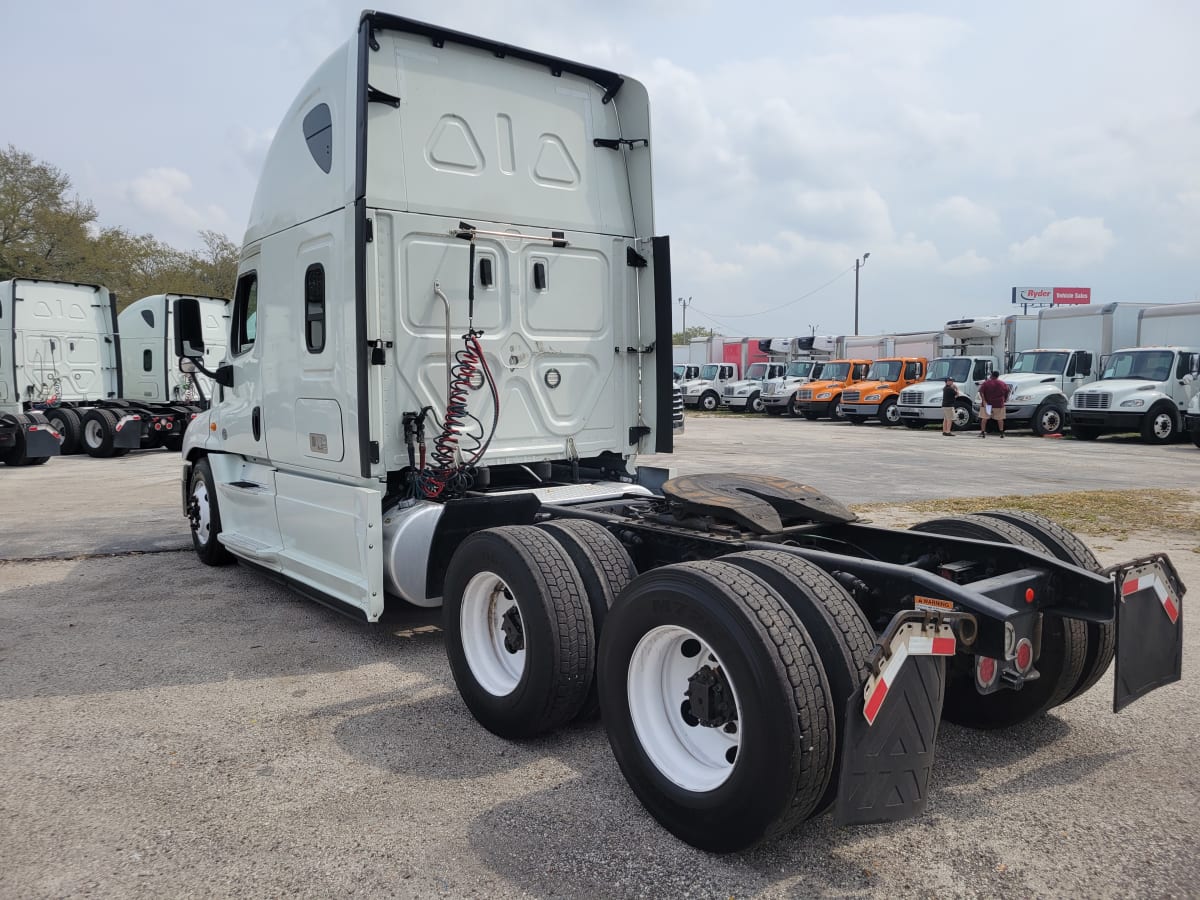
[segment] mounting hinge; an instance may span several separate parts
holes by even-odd
[[[369,457],[371,463],[379,463],[380,459],[380,446],[378,441],[369,441]]]
[[[373,221],[368,217],[365,221],[365,242],[368,243],[373,242]]]
[[[376,102],[384,103],[398,109],[401,105],[401,100],[400,98],[378,89],[368,84],[367,89],[367,103]]]
[[[376,38],[375,29],[374,25],[369,25],[369,46],[372,51],[380,51],[380,45]]]
[[[368,345],[371,349],[371,365],[385,365],[386,361],[386,349],[392,348],[394,342],[381,340],[368,341]]]
[[[645,268],[648,264],[648,260],[631,246],[627,246],[626,262],[628,267],[641,268]]]
[[[648,147],[648,139],[600,138],[593,138],[593,147],[617,150],[623,145],[632,148],[640,145]]]
[[[636,445],[642,438],[650,433],[652,429],[649,426],[643,425],[629,427],[629,445]]]

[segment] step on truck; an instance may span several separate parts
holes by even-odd
[[[763,386],[767,380],[781,377],[786,369],[786,364],[780,363],[755,362],[746,369],[745,378],[728,383],[724,387],[722,393],[722,405],[734,412],[744,412],[761,413],[764,408],[762,397]]]
[[[1005,412],[1006,430],[1028,427],[1037,435],[1059,434],[1065,431],[1070,398],[1077,389],[1096,380],[1099,375],[1101,362],[1115,349],[1135,344],[1140,311],[1153,305],[1138,303],[1112,303],[1096,306],[1058,306],[1039,311],[1036,348],[1016,352],[1003,379],[1011,390]],[[977,399],[973,409],[978,416]]]
[[[805,419],[815,420],[823,417],[841,421],[845,415],[841,404],[843,391],[866,377],[872,361],[864,359],[835,359],[824,364],[820,379],[801,386],[796,392],[794,406]]]
[[[199,559],[213,565],[236,559],[328,604],[376,622],[387,605],[441,606],[450,671],[466,709],[487,729],[510,740],[548,733],[599,710],[618,766],[645,809],[681,840],[710,851],[735,851],[779,836],[828,809],[845,825],[901,819],[925,807],[939,720],[980,728],[1016,727],[1088,691],[1116,657],[1116,707],[1180,676],[1182,584],[1161,552],[1104,569],[1075,537],[1047,520],[1017,511],[934,519],[906,531],[872,526],[817,490],[777,478],[714,474],[682,477],[636,465],[637,453],[671,451],[670,242],[653,231],[650,112],[644,86],[628,76],[390,15],[364,12],[356,35],[318,69],[287,113],[266,156],[239,266],[227,358],[211,373],[223,391],[186,431],[183,503]],[[206,369],[198,307],[179,299],[177,351]]]
[[[1079,440],[1094,440],[1104,433],[1137,432],[1144,443],[1167,444],[1181,436],[1185,413],[1200,387],[1200,303],[1160,305],[1139,310],[1137,346],[1118,350],[1109,356],[1097,382],[1075,391],[1069,403],[1070,431]]]
[[[1011,315],[963,318],[949,321],[944,329],[948,345],[939,356],[930,361],[925,381],[904,389],[900,394],[897,408],[901,422],[908,427],[916,429],[942,422],[942,393],[947,377],[953,380],[961,395],[955,404],[952,426],[956,431],[969,427],[974,419],[973,402],[977,400],[979,387],[992,371],[1003,372],[1016,351],[1036,346],[1036,317]]]
[[[116,311],[116,296],[102,286],[31,279],[16,279],[0,283],[0,315],[8,314],[12,332],[11,376],[15,401],[25,415],[47,423],[61,438],[60,451],[63,455],[84,452],[97,457],[121,456],[133,449],[166,445],[178,450],[188,423],[200,405],[126,394],[122,356],[122,336]],[[165,382],[178,368],[177,360],[168,357],[172,336],[165,319],[159,321],[153,337],[144,348],[139,345],[136,367],[145,375]]]

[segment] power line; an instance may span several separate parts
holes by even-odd
[[[765,315],[794,305],[824,290],[854,270],[855,266],[849,266],[829,281],[801,296],[793,300],[769,309],[757,312],[745,314],[732,314],[724,315],[723,318],[744,318]],[[692,306],[692,310],[706,316],[707,318],[714,319],[715,317],[696,307]]]

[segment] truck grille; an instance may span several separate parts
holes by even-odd
[[[1075,407],[1081,409],[1109,409],[1112,397],[1111,393],[1105,392],[1076,392],[1073,397]]]
[[[902,391],[899,397],[899,405],[920,406],[923,401],[923,393],[918,390]]]
[[[672,408],[673,430],[682,429],[684,426],[684,404],[682,391],[680,387],[676,386],[673,389]]]
[[[802,389],[798,391],[797,399],[801,401],[812,400],[812,389]]]
[[[775,384],[769,384],[764,385],[762,392],[764,396],[774,396],[779,386]]]
[[[842,400],[843,403],[859,403],[861,391],[847,391],[843,393]]]
[[[735,394],[735,389],[731,386],[726,386],[723,390],[723,395],[726,397],[733,397]]]

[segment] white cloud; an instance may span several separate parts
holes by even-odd
[[[992,269],[992,262],[988,259],[979,255],[973,248],[944,263],[940,269],[947,274],[957,276],[971,276],[981,274]]]
[[[1011,260],[1018,265],[1037,266],[1053,269],[1077,269],[1100,264],[1116,243],[1115,236],[1101,218],[1074,217],[1050,223],[1039,235],[1032,236],[1020,243],[1013,243],[1009,249]]]
[[[932,213],[935,219],[957,229],[980,233],[996,232],[1000,225],[1000,218],[993,209],[975,202],[961,194],[943,199],[933,208]]]
[[[168,167],[150,169],[133,179],[124,189],[125,197],[135,208],[167,225],[193,232],[200,229],[227,230],[230,224],[229,215],[217,204],[204,204],[194,205],[186,196],[192,192],[192,180],[188,174],[180,170]]]

